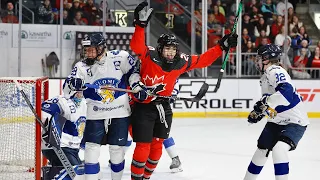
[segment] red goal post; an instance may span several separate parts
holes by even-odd
[[[41,147],[41,126],[36,120],[31,110],[28,106],[15,84],[13,80],[17,80],[21,85],[24,91],[34,107],[39,117],[41,117],[41,103],[49,97],[48,90],[49,92],[49,79],[46,77],[1,77],[0,80],[0,154],[0,179],[24,179],[41,180],[41,167],[46,164],[46,159],[42,158]]]

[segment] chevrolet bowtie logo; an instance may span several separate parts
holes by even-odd
[[[188,82],[190,83],[182,83],[180,80],[179,85],[179,89],[180,89],[179,93],[189,94],[189,95],[193,96],[197,95],[197,92],[198,94],[200,88],[203,84],[204,82],[205,84],[205,81],[197,80],[192,80],[190,81]],[[217,84],[209,84],[209,91],[208,89],[207,93],[214,93],[214,89],[216,85]]]

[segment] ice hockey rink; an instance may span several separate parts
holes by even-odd
[[[239,180],[243,179],[247,168],[256,149],[256,142],[266,122],[265,120],[255,124],[249,125],[245,119],[233,118],[174,118],[171,134],[176,143],[178,153],[182,162],[183,172],[177,173],[171,173],[169,167],[171,160],[164,149],[162,158],[161,158],[157,168],[151,178],[153,180]],[[310,123],[304,136],[295,151],[289,153],[290,163],[290,180],[316,180],[320,179],[320,155],[319,151],[320,145],[320,119],[310,119]],[[111,179],[110,170],[107,163],[109,159],[108,147],[104,146],[101,149],[101,154],[100,161],[103,180]],[[259,180],[270,180],[274,179],[273,163],[271,153],[269,158],[258,179]],[[126,165],[123,179],[130,179],[130,165],[133,151],[135,144],[133,143],[126,155]]]

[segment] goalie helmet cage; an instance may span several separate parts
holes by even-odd
[[[39,117],[41,117],[41,103],[48,98],[49,81],[47,77],[0,77],[0,111],[1,109],[0,118],[0,180],[9,179],[16,180],[20,179],[31,180],[41,180],[41,167],[46,164],[46,159],[42,157],[41,148],[41,127],[34,116],[34,115],[16,86],[13,80],[17,80],[21,85],[28,98],[29,98]]]

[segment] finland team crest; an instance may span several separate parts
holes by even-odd
[[[99,86],[106,86],[115,87],[117,88],[119,86],[120,80],[113,78],[104,78],[96,80],[93,84]],[[117,97],[115,97],[115,91],[113,91],[105,89],[101,89],[101,92],[100,90],[99,94],[102,99],[101,102],[106,103],[110,103],[114,101]]]
[[[86,120],[86,117],[82,116],[80,117],[79,118],[79,119],[75,122],[77,131],[78,131],[78,137],[82,137],[84,132]]]

